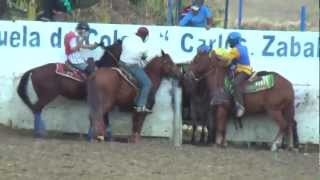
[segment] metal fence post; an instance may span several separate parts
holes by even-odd
[[[300,16],[300,31],[305,31],[306,29],[306,7],[304,4],[302,7],[301,5]]]
[[[238,13],[238,28],[241,29],[242,20],[243,12],[243,0],[239,0]]]
[[[229,4],[229,0],[225,0],[225,7],[224,22],[224,28],[226,29],[228,26],[228,18]]]
[[[168,5],[167,3],[168,8],[167,17],[167,25],[173,25],[173,0],[168,0]]]

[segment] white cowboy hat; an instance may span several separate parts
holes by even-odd
[[[197,11],[199,10],[199,6],[195,5],[192,5],[191,8],[192,10]]]

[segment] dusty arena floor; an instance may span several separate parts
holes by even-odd
[[[0,180],[7,180],[17,179],[26,180],[47,180],[45,179],[61,180],[67,179],[78,180],[150,180],[224,180],[320,180],[318,152],[293,152],[281,151],[277,153],[271,153],[266,149],[253,147],[250,149],[231,146],[226,149],[222,149],[217,147],[203,147],[188,145],[184,145],[178,149],[174,147],[166,141],[152,140],[148,139],[139,144],[130,144],[117,142],[89,143],[79,137],[55,135],[45,139],[34,139],[30,131],[21,131],[13,130],[0,126]]]

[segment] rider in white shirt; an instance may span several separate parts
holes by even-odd
[[[138,84],[140,91],[136,99],[135,104],[135,108],[137,112],[146,112],[150,113],[152,111],[146,107],[147,102],[150,91],[152,87],[152,83],[150,79],[143,69],[146,64],[145,60],[147,56],[147,48],[144,42],[147,40],[149,33],[148,29],[145,27],[140,27],[136,33],[130,36],[125,38],[122,43],[122,52],[120,58],[119,65],[124,68],[130,73],[131,73],[138,82]]]

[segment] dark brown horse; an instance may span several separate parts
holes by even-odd
[[[90,112],[89,117],[90,121],[89,136],[92,139],[96,137],[101,140],[105,137],[105,130],[107,125],[103,120],[103,116],[111,112],[114,106],[125,106],[132,103],[137,94],[137,89],[124,78],[118,70],[111,68],[100,68],[96,73],[90,76],[88,80],[88,101],[90,108]],[[152,82],[152,88],[148,99],[154,102],[155,95],[160,85],[161,79],[164,77],[181,77],[182,74],[177,66],[175,65],[170,56],[162,51],[162,55],[154,58],[146,65],[145,70]],[[142,126],[147,113],[143,113],[134,111],[132,118],[132,142],[139,142]]]
[[[72,99],[81,100],[85,99],[86,95],[86,87],[85,82],[80,82],[64,76],[59,75],[55,72],[57,63],[50,63],[42,66],[31,69],[24,73],[21,79],[17,88],[17,92],[22,100],[29,108],[33,112],[35,120],[34,125],[35,134],[38,138],[45,134],[45,128],[44,123],[41,118],[41,114],[42,110],[46,105],[52,101],[59,95]],[[105,50],[103,56],[99,59],[101,60],[94,62],[98,68],[102,67],[106,67],[117,66],[117,62],[120,56],[122,49],[122,42],[119,40],[112,45],[107,47],[102,46]],[[33,87],[38,98],[34,104],[31,102],[27,92],[27,85],[29,80],[31,80]]]
[[[202,128],[200,139],[200,143],[205,143],[206,134],[205,133],[205,128],[209,129],[208,130],[207,141],[206,140],[207,145],[212,143],[214,139],[213,128],[213,122],[211,110],[209,106],[210,102],[210,99],[208,90],[206,87],[206,82],[204,79],[199,81],[200,82],[193,81],[192,79],[184,77],[182,81],[183,98],[189,100],[189,104],[187,105],[189,109],[190,113],[190,117],[193,129],[192,130],[191,142],[192,144],[196,144],[195,133],[197,131],[197,127],[200,125]]]
[[[265,112],[270,115],[280,128],[272,144],[271,151],[277,150],[278,146],[282,141],[284,135],[288,132],[289,148],[294,148],[294,143],[298,143],[296,128],[296,123],[294,119],[294,91],[291,83],[286,79],[277,73],[273,72],[267,72],[268,74],[272,74],[274,78],[274,86],[271,88],[253,93],[245,94],[244,97],[246,113],[261,113]],[[211,58],[208,53],[198,53],[190,65],[186,76],[194,80],[206,79],[208,88],[211,96],[211,104],[215,113],[215,118],[217,123],[216,128],[216,143],[219,145],[226,145],[226,141],[225,137],[226,131],[227,116],[231,111],[233,105],[231,96],[227,95],[225,91],[225,78],[227,75],[228,69],[225,62],[217,55],[213,52]]]

